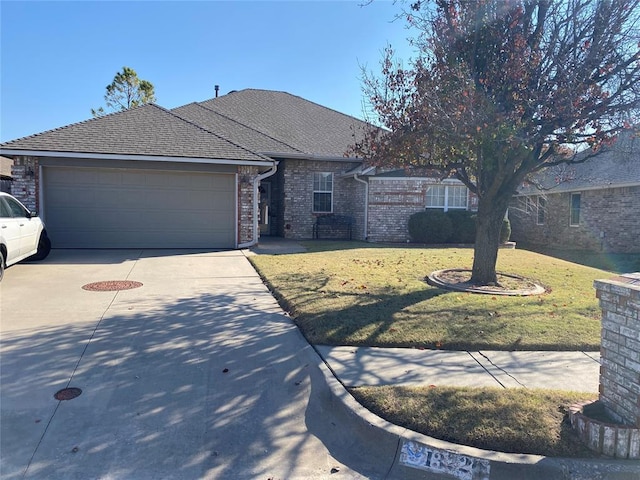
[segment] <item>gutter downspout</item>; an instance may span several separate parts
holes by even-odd
[[[369,186],[368,182],[358,177],[358,173],[354,173],[354,180],[361,183],[365,184],[365,190],[364,213],[364,240],[368,242],[368,202]]]
[[[266,172],[255,177],[253,181],[253,238],[251,241],[238,245],[238,249],[248,248],[257,244],[259,236],[258,235],[259,229],[258,224],[259,206],[258,202],[259,194],[259,184],[262,180],[275,174],[277,170],[277,163],[275,160],[270,169]]]

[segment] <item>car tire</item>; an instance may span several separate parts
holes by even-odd
[[[0,251],[0,280],[1,282],[4,274],[5,264],[5,262],[4,255],[2,251]]]
[[[43,260],[47,257],[50,252],[51,248],[51,242],[46,232],[47,231],[43,231],[40,236],[39,240],[36,254],[32,255],[28,260],[38,261]]]

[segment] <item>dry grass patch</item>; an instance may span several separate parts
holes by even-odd
[[[600,341],[600,312],[593,287],[594,279],[612,277],[610,272],[582,266],[533,252],[521,250],[500,250],[497,267],[499,271],[535,280],[547,288],[548,293],[531,297],[506,297],[446,291],[427,285],[424,279],[430,272],[447,268],[471,268],[474,251],[470,248],[438,248],[388,247],[359,243],[305,242],[310,252],[290,255],[263,255],[251,257],[252,262],[281,302],[292,314],[303,333],[311,343],[333,345],[392,346],[475,350],[480,349],[511,350],[598,350]]]
[[[439,439],[480,448],[511,453],[523,453],[559,457],[593,457],[593,453],[581,444],[568,423],[566,412],[570,405],[585,400],[594,400],[593,396],[584,393],[521,389],[463,388],[437,387],[386,387],[362,387],[349,389],[353,396],[366,408],[392,423]]]

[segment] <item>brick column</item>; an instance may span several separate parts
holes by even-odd
[[[34,157],[21,156],[15,158],[12,167],[12,176],[14,180],[12,184],[12,195],[24,204],[28,208],[33,211],[38,209],[39,205],[38,190],[39,183],[38,166],[38,159]]]
[[[599,395],[600,400],[609,414],[618,421],[636,428],[640,427],[640,273],[622,275],[608,280],[598,280],[594,282],[602,311],[601,361]]]

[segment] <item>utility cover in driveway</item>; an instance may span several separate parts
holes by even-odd
[[[72,167],[44,167],[44,215],[50,237],[55,248],[235,248],[235,220],[236,210],[235,175],[194,172]]]

